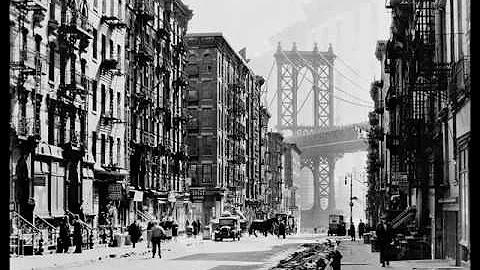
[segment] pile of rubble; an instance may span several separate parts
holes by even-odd
[[[299,270],[314,269],[318,270],[339,269],[340,261],[342,256],[333,243],[328,239],[327,242],[321,243],[311,243],[301,245],[305,249],[295,252],[290,255],[285,259],[281,260],[276,266],[269,270],[290,269]]]

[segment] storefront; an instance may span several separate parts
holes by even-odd
[[[123,202],[126,198],[126,179],[127,173],[123,171],[107,171],[104,169],[94,165],[94,178],[93,185],[94,189],[93,198],[93,204],[94,212],[98,207],[99,215],[98,222],[97,224],[101,226],[105,225],[117,228],[126,227],[127,225],[127,217],[128,213],[127,204]]]
[[[204,187],[190,187],[189,191],[192,204],[192,219],[196,220],[198,219],[204,224],[209,224],[211,220],[220,217],[221,213],[224,208],[225,193],[225,189],[208,189]],[[190,220],[189,219],[190,223],[194,220]]]

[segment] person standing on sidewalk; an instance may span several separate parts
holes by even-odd
[[[141,231],[139,226],[138,225],[136,221],[134,221],[128,228],[128,230],[133,247],[134,249],[135,247],[135,245],[138,241],[141,235]]]
[[[60,226],[59,236],[60,244],[58,249],[59,253],[68,253],[69,248],[71,244],[70,236],[71,234],[68,218],[68,216],[65,216]]]
[[[382,217],[376,228],[377,243],[380,250],[380,262],[382,265],[382,267],[385,267],[385,263],[388,267],[390,259],[388,256],[388,250],[391,240],[391,231],[390,226],[388,226],[385,220],[385,217]]]
[[[74,253],[82,253],[82,225],[80,222],[79,216],[80,215],[76,214],[74,216],[74,221],[73,225],[74,229],[73,234],[73,239],[75,247],[76,247]]]
[[[352,241],[356,241],[355,235],[356,237],[356,235],[354,223],[352,222],[350,226],[350,233],[351,239]]]
[[[361,219],[360,222],[358,226],[358,229],[359,239],[362,239],[363,235],[365,231],[365,225],[362,221]]]
[[[148,222],[147,229],[147,248],[150,248],[151,236],[151,228],[152,228],[154,224],[153,225],[154,220],[153,222],[152,220]]]
[[[196,222],[195,219],[192,223],[193,231],[194,236],[196,237],[198,233],[198,227]]]
[[[151,237],[152,245],[152,258],[156,257],[155,256],[157,247],[158,247],[158,253],[160,259],[161,257],[161,247],[160,242],[161,244],[161,239],[165,236],[165,232],[163,228],[161,227],[157,221],[155,221],[153,226],[151,230],[152,230],[152,239]]]

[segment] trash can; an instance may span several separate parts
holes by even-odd
[[[203,229],[203,240],[211,240],[211,237],[210,226],[204,226]]]

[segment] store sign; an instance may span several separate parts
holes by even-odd
[[[121,183],[113,183],[109,185],[108,190],[108,196],[110,200],[119,200],[121,199],[121,195],[122,187]]]
[[[192,201],[203,201],[205,196],[205,189],[190,189],[190,196]]]

